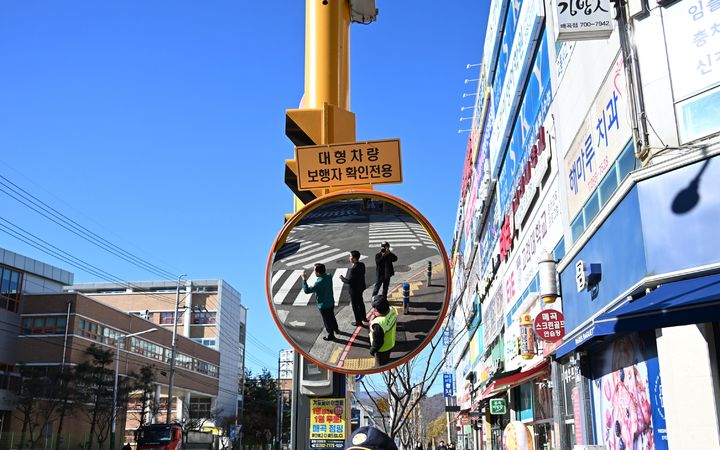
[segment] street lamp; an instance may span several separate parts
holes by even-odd
[[[117,408],[118,376],[119,378],[119,364],[120,344],[124,339],[152,332],[158,330],[154,327],[149,329],[135,333],[124,335],[116,336],[115,366],[113,395],[112,408],[112,423],[110,439],[110,449],[114,450],[115,446],[116,430]]]

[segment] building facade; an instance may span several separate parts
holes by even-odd
[[[471,135],[468,142],[452,251],[453,278],[447,372],[455,377],[457,414],[453,414],[458,439],[470,448],[502,449],[503,435],[531,441],[535,449],[570,449],[587,446],[611,449],[720,448],[717,417],[720,410],[719,359],[720,242],[712,231],[719,210],[720,149],[720,71],[715,70],[715,48],[720,46],[720,7],[711,1],[640,1],[621,4],[600,0],[581,8],[574,2],[533,0],[491,1]]]
[[[0,297],[0,433],[9,428],[17,401],[16,394],[20,384],[20,375],[17,369],[18,348],[16,340],[20,326],[20,315],[23,309],[24,295],[34,293],[61,292],[64,285],[73,284],[73,274],[55,267],[18,254],[0,247]]]
[[[179,305],[177,334],[220,352],[219,394],[214,413],[218,416],[227,418],[240,415],[243,409],[242,391],[244,370],[247,309],[241,302],[241,294],[226,282],[221,280],[184,280],[179,283],[168,281],[122,283],[94,283],[70,285],[66,290],[81,293],[120,310],[141,316],[152,322],[169,330],[173,330],[176,299]]]
[[[132,430],[136,429],[141,420],[140,415],[146,413],[145,423],[165,422],[166,416],[169,367],[172,343],[172,331],[155,327],[152,322],[113,308],[88,297],[75,293],[48,293],[23,295],[23,310],[20,322],[20,332],[17,338],[17,366],[47,370],[51,377],[61,368],[76,367],[89,359],[88,350],[92,344],[114,353],[119,340],[120,348],[118,378],[137,377],[143,367],[151,369],[156,412],[142,411],[138,404],[138,393],[131,393],[129,407],[118,414],[118,436],[125,434],[125,442],[132,441]],[[218,399],[220,353],[183,337],[177,340],[176,365],[170,421],[181,421],[195,418],[212,420],[210,413]],[[65,421],[64,434],[79,436],[88,431],[89,426],[87,417],[75,407]],[[15,420],[8,431],[20,432],[23,424]],[[51,427],[57,427],[57,417],[51,417]],[[123,338],[123,336],[137,333],[142,335]]]

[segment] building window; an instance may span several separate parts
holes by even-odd
[[[174,317],[175,313],[174,312],[160,312],[160,319],[159,324],[164,325],[174,325]],[[178,311],[178,323],[181,324],[184,311]]]
[[[192,312],[192,324],[199,324],[203,325],[210,324],[216,324],[216,312]]]
[[[216,365],[197,359],[194,360],[195,371],[207,375],[214,377],[218,377],[218,368]]]
[[[0,267],[2,274],[0,277],[0,308],[13,312],[18,312],[21,293],[22,279],[22,273],[11,269],[7,267]]]
[[[22,327],[21,331],[24,335],[47,334],[64,334],[66,326],[66,318],[63,316],[59,317],[24,317],[22,320]]]
[[[214,339],[194,338],[192,338],[192,340],[204,346],[211,347],[215,347],[216,343],[216,340]]]
[[[18,392],[20,377],[19,373],[15,372],[15,366],[13,365],[0,363],[0,390],[10,390],[14,392]]]
[[[202,419],[210,417],[211,413],[211,408],[212,402],[210,398],[195,398],[191,397],[189,404],[189,415],[191,419]]]
[[[622,182],[637,166],[637,160],[634,153],[634,146],[632,141],[630,141],[610,169],[601,182],[599,188],[593,194],[583,207],[574,220],[571,225],[571,229],[573,241],[576,242],[592,221],[599,213]]]

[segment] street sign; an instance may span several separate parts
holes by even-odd
[[[296,147],[295,152],[297,163],[298,190],[312,190],[322,188],[364,186],[379,184],[398,183],[402,182],[400,143],[399,139],[382,140],[313,146]]]
[[[340,449],[344,448],[345,433],[345,399],[339,398],[316,398],[310,400],[310,422],[309,437],[311,449]]]
[[[503,399],[490,399],[490,415],[503,415],[507,412],[505,400]]]
[[[454,379],[453,374],[445,373],[443,374],[444,396],[446,398],[454,396]]]

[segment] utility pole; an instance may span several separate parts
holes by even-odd
[[[371,23],[376,18],[375,0],[306,0],[304,96],[299,109],[286,109],[286,134],[295,146],[321,145],[356,141],[355,126],[355,116],[350,110],[350,90],[349,27],[352,22]],[[294,361],[292,409],[291,448],[305,448],[309,435],[309,397],[300,393],[302,356],[296,354]],[[330,188],[303,190],[298,189],[298,160],[290,159],[285,161],[285,182],[294,194],[293,212],[297,212],[307,203],[330,192]],[[346,377],[333,374],[333,391],[346,398],[345,424],[350,424],[349,403],[346,396]],[[349,437],[348,428],[345,428],[345,438]]]
[[[112,419],[110,438],[110,450],[115,450],[116,433],[117,411],[118,382],[119,380],[119,358],[121,342],[128,338],[156,331],[158,329],[153,327],[149,329],[135,333],[124,335],[116,336],[115,366],[113,395],[111,415]]]
[[[166,424],[171,424],[172,396],[174,378],[174,371],[176,355],[177,332],[178,322],[178,316],[180,296],[180,287],[181,279],[188,275],[184,274],[178,277],[176,291],[176,295],[172,341],[171,346],[171,353],[169,375],[169,380],[167,401],[166,420]]]

